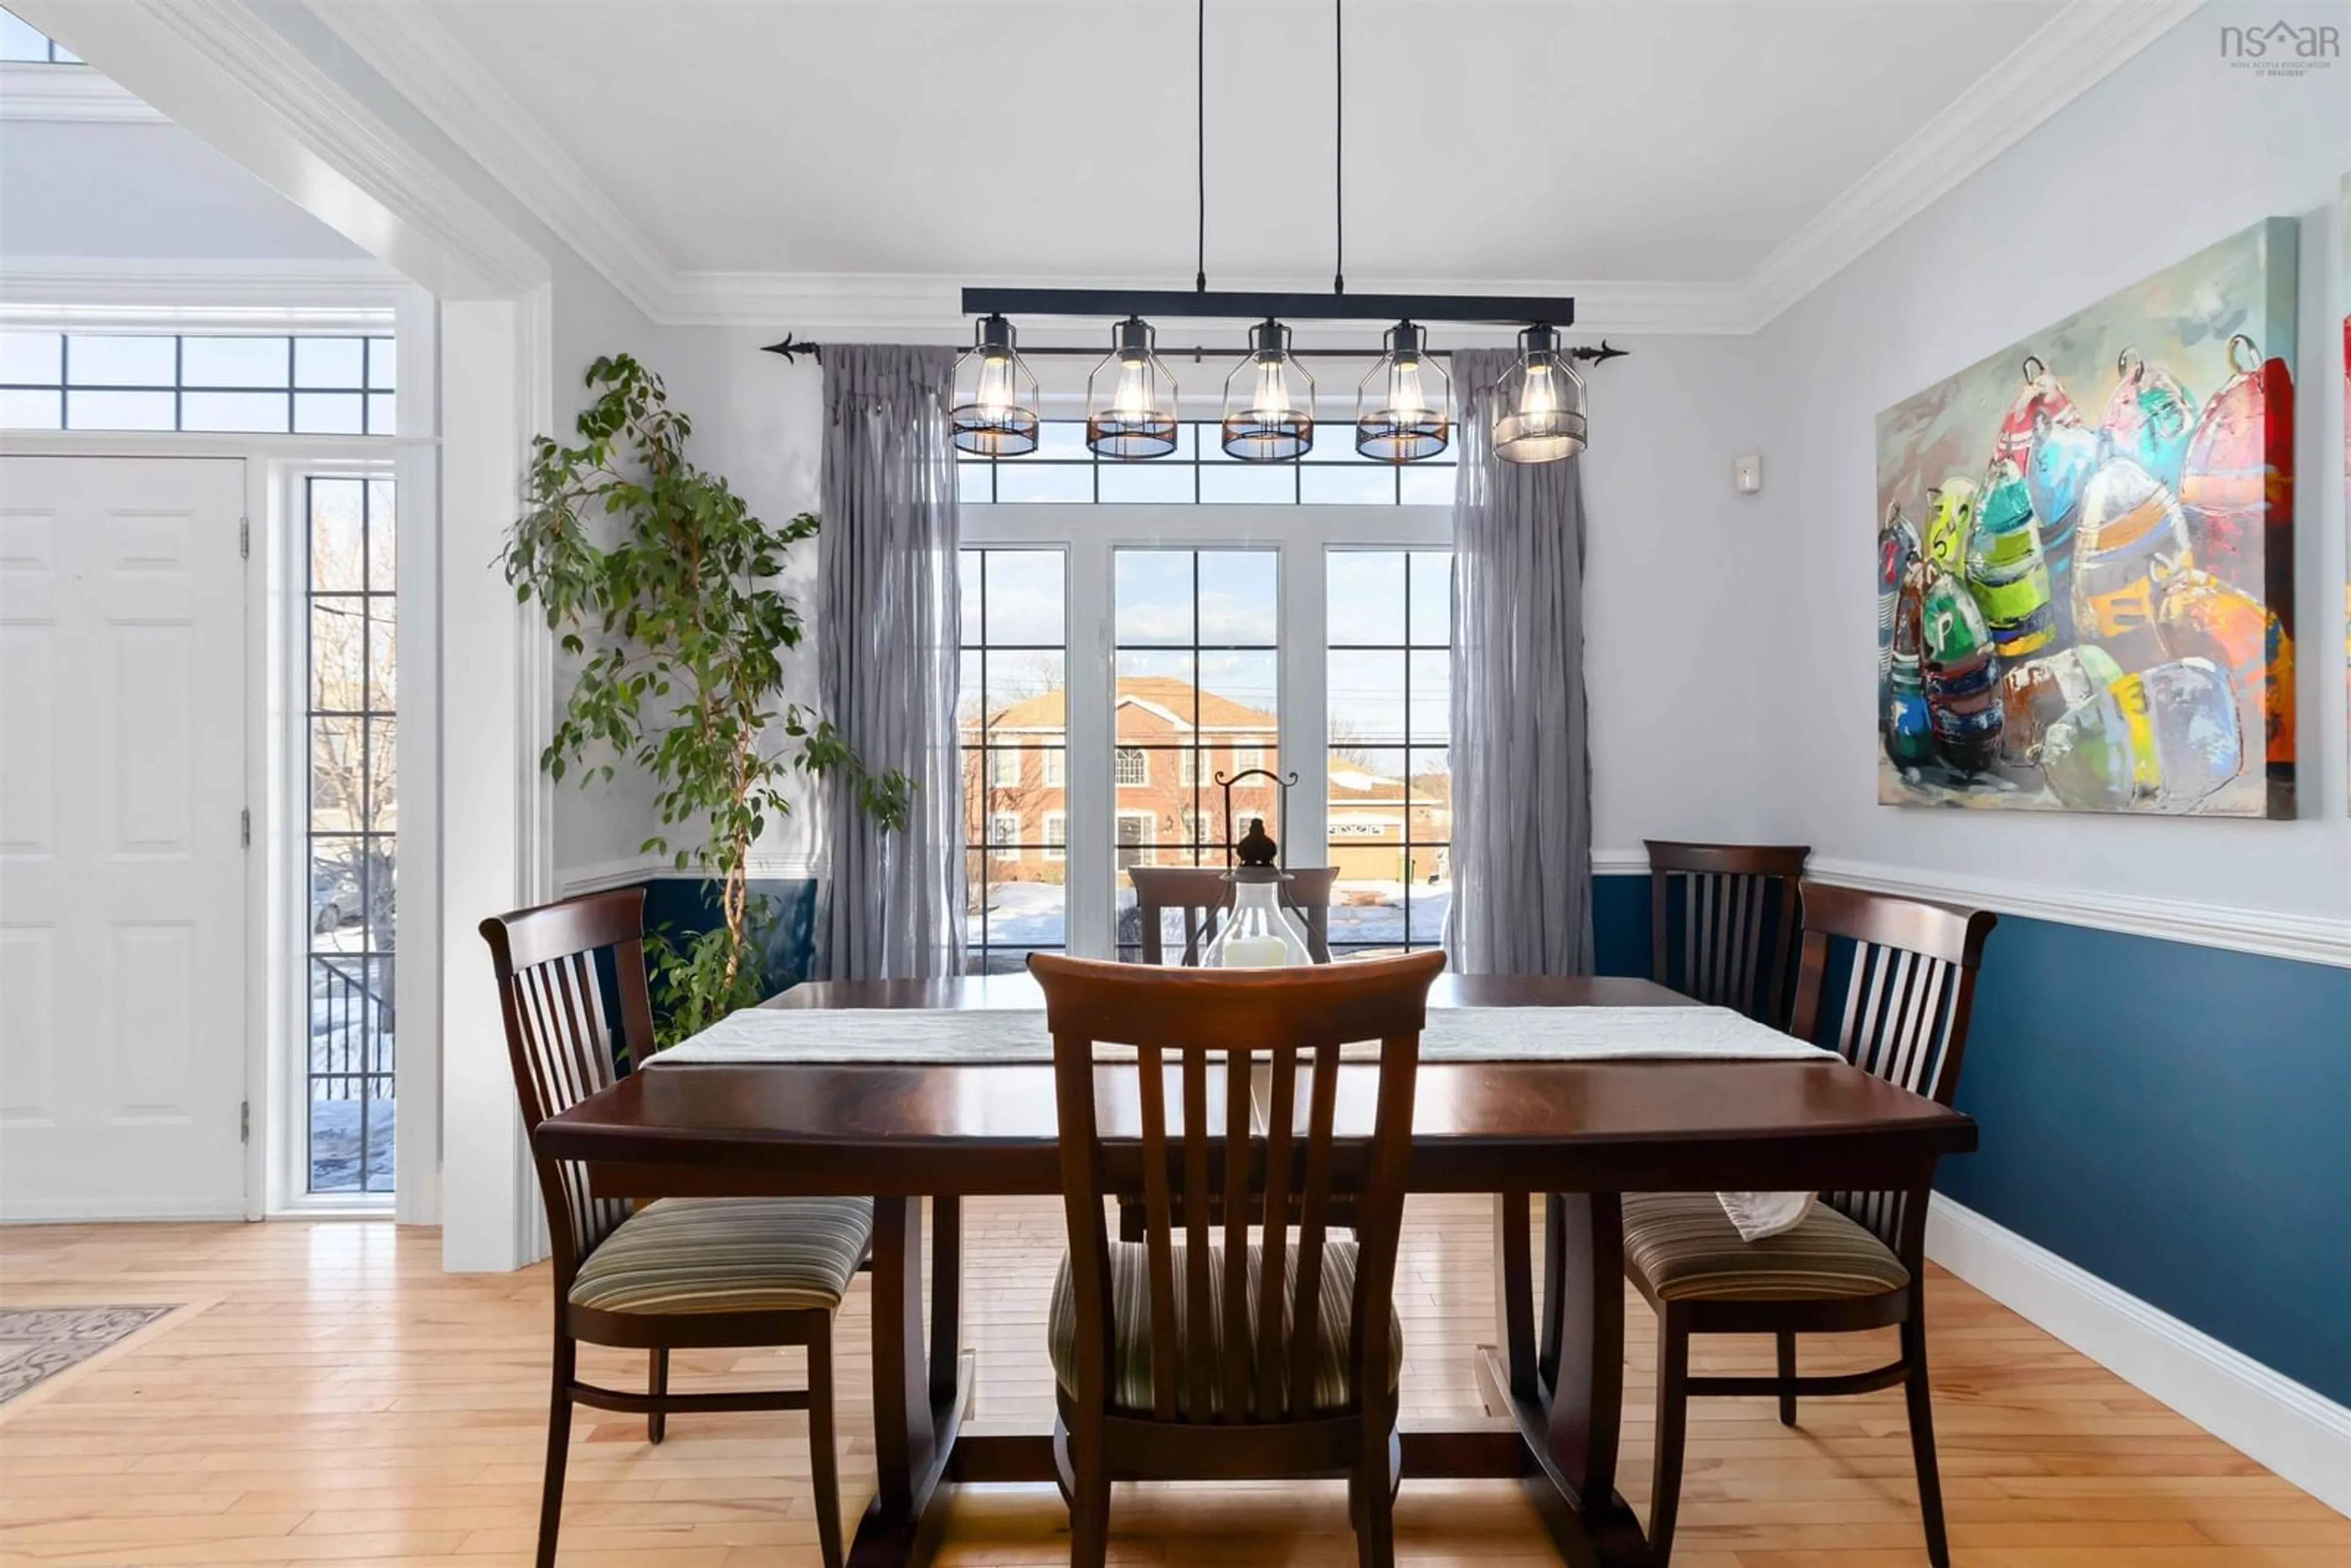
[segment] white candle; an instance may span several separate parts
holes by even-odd
[[[1289,957],[1287,946],[1279,936],[1240,936],[1228,939],[1221,951],[1220,961],[1223,967],[1244,967],[1285,966]]]

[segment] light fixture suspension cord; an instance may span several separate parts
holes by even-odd
[[[1206,293],[1207,287],[1205,267],[1205,27],[1206,0],[1199,0],[1197,9],[1196,133],[1196,137],[1197,204],[1197,247],[1196,278],[1196,291]]]
[[[1334,33],[1334,294],[1344,293],[1343,259],[1343,0],[1333,0]]]

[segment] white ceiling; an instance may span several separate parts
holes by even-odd
[[[755,4],[738,0],[435,0],[434,14],[677,266],[690,270],[1029,275],[1188,282],[1196,256],[1196,11],[1167,0]],[[1531,3],[1353,0],[1346,5],[1349,274],[1355,279],[1736,279],[2051,17],[2054,0]],[[1321,0],[1214,0],[1207,14],[1208,254],[1212,277],[1327,276],[1332,247],[1332,7]]]
[[[787,318],[787,303],[820,295],[929,303],[961,280],[1186,285],[1195,256],[1195,9],[1171,0],[308,0],[388,79],[653,313],[669,319]],[[1619,300],[1612,322],[1739,329],[1775,311],[2068,100],[2193,7],[2179,0],[1346,0],[1346,272],[1351,287],[1569,286]],[[1332,6],[1328,0],[1210,0],[1207,10],[1207,257],[1211,285],[1327,286],[1332,261]]]

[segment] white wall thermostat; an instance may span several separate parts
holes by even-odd
[[[1762,486],[1762,458],[1760,453],[1739,455],[1734,460],[1734,485],[1737,492],[1743,495],[1752,495],[1760,492]]]

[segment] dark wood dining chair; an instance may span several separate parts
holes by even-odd
[[[1054,1458],[1072,1517],[1072,1568],[1099,1568],[1106,1557],[1111,1481],[1346,1476],[1363,1563],[1392,1564],[1397,1387],[1404,1347],[1392,1298],[1425,997],[1445,957],[1433,952],[1330,967],[1202,972],[1031,956],[1051,1030],[1069,1246],[1051,1301],[1050,1346],[1059,1395]],[[1369,1144],[1339,1149],[1334,1130],[1341,1045],[1380,1042]],[[1107,1145],[1097,1088],[1131,1073],[1138,1085],[1138,1145]],[[1105,1226],[1104,1197],[1140,1186],[1147,1219],[1142,1241],[1113,1240]],[[1353,1239],[1330,1236],[1332,1202],[1343,1193],[1355,1202]],[[1135,1047],[1135,1062],[1095,1065],[1097,1041]],[[1223,1195],[1221,1226],[1209,1220],[1211,1192]]]
[[[1229,910],[1235,891],[1223,870],[1207,867],[1133,867],[1127,873],[1136,891],[1141,926],[1140,962],[1155,967],[1165,963],[1163,911],[1181,911],[1184,935],[1179,966],[1196,968]],[[1333,961],[1328,940],[1329,901],[1339,872],[1336,866],[1290,870],[1279,894],[1284,906],[1299,915],[1308,936],[1310,956],[1316,965]],[[1143,1237],[1144,1213],[1141,1202],[1130,1195],[1119,1201],[1121,1239],[1132,1242]],[[1221,1194],[1211,1195],[1210,1224],[1217,1223],[1221,1211]],[[1335,1224],[1351,1225],[1348,1205],[1341,1203]],[[1176,1200],[1176,1221],[1183,1222],[1181,1196]]]
[[[1180,912],[1184,935],[1179,964],[1196,967],[1233,902],[1233,887],[1223,870],[1210,867],[1130,867],[1127,873],[1136,893],[1141,926],[1141,962],[1155,966],[1166,963],[1164,913]],[[1306,931],[1311,956],[1317,965],[1332,962],[1329,941],[1329,907],[1338,867],[1290,868],[1279,893],[1283,905],[1298,915]]]
[[[1855,1395],[1903,1385],[1928,1557],[1936,1568],[1948,1568],[1949,1555],[1932,1432],[1924,1319],[1924,1241],[1929,1190],[1825,1194],[1794,1229],[1751,1243],[1741,1239],[1713,1194],[1626,1195],[1622,1203],[1626,1271],[1658,1318],[1657,1414],[1649,1540],[1657,1568],[1667,1563],[1676,1515],[1690,1396],[1776,1396],[1782,1423],[1794,1426],[1798,1396]],[[1949,1106],[1956,1091],[1982,949],[1994,915],[1812,883],[1802,884],[1802,941],[1792,1033],[1815,1040],[1833,959],[1849,943],[1851,967],[1832,1046],[1852,1065]],[[1899,1325],[1899,1357],[1868,1372],[1807,1377],[1797,1375],[1795,1335],[1855,1332]],[[1776,1376],[1689,1376],[1689,1341],[1696,1333],[1773,1333],[1777,1343]]]
[[[1797,888],[1810,852],[1807,846],[1735,845],[1648,840],[1645,841],[1650,863],[1653,980],[1703,1002],[1728,1007],[1778,1030],[1787,1027],[1787,995],[1798,928]]]
[[[591,1197],[584,1166],[537,1153],[538,1125],[615,1081],[615,1044],[641,1063],[654,1043],[643,946],[643,889],[603,892],[485,920],[479,928],[492,953],[508,1049],[547,1215],[553,1260],[554,1354],[547,1460],[537,1552],[538,1568],[555,1562],[573,1405],[646,1415],[648,1441],[662,1443],[669,1414],[807,1409],[818,1531],[826,1568],[841,1562],[831,1355],[833,1316],[870,1244],[872,1203],[867,1198],[666,1198],[633,1211],[626,1201]],[[674,1394],[668,1392],[669,1353],[678,1348],[804,1346],[809,1372],[806,1389]],[[648,1351],[647,1392],[611,1390],[577,1380],[580,1343]]]

